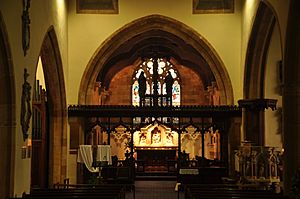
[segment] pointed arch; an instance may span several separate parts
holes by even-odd
[[[260,1],[254,20],[248,43],[246,55],[244,77],[244,86],[243,90],[244,94],[244,99],[249,100],[265,100],[266,96],[265,92],[267,83],[265,82],[269,79],[266,78],[267,68],[267,64],[271,42],[272,36],[274,35],[275,27],[279,26],[276,14],[274,10],[270,4],[264,1]],[[257,145],[265,146],[266,142],[266,113],[262,110],[258,110],[249,109],[244,111],[243,118],[243,126],[246,140],[250,140]],[[280,41],[281,50],[282,52],[282,41]]]
[[[67,114],[66,95],[64,78],[62,62],[58,43],[56,34],[54,29],[55,28],[51,26],[45,36],[42,45],[40,53],[41,58],[42,62],[45,79],[46,88],[47,92],[47,97],[49,109],[49,130],[50,134],[49,141],[49,185],[59,182],[62,183],[67,174],[66,172],[67,162]]]
[[[221,92],[221,103],[229,105],[233,103],[233,91],[230,79],[223,62],[210,44],[197,32],[183,23],[171,18],[160,15],[150,15],[136,20],[124,26],[113,34],[107,39],[102,44],[96,51],[90,60],[84,72],[80,85],[78,100],[78,104],[88,104],[91,98],[94,86],[98,75],[113,54],[115,52],[125,43],[131,39],[153,30],[158,30],[169,33],[181,39],[193,50],[194,50],[201,55],[210,69],[214,77]]]
[[[0,198],[5,198],[13,195],[14,177],[14,169],[15,144],[14,140],[15,140],[16,119],[15,110],[15,94],[15,82],[13,66],[12,59],[8,37],[5,24],[2,17],[2,15],[0,12],[0,78],[0,89],[1,91],[0,100],[0,152],[0,174],[1,178],[0,189]]]
[[[273,10],[269,5],[261,1],[258,7],[248,44],[246,55],[244,79],[244,98],[247,99],[264,98],[265,77],[266,63],[267,55],[271,39],[275,25],[277,22],[277,20]]]

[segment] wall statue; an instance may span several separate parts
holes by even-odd
[[[21,122],[23,137],[24,142],[28,137],[28,131],[30,122],[31,114],[32,116],[31,101],[31,86],[28,82],[27,79],[29,75],[27,72],[27,70],[25,67],[24,72],[24,82],[22,88],[21,108]]]
[[[221,94],[216,83],[217,82],[212,82],[212,85],[207,87],[207,90],[206,95],[208,99],[208,104],[210,105],[214,105],[216,106],[221,105],[221,97],[220,99]]]
[[[23,0],[23,6],[22,23],[22,44],[24,55],[25,57],[27,53],[28,48],[29,50],[30,38],[30,20],[29,16],[30,0]]]
[[[161,131],[156,127],[152,130],[151,135],[151,140],[152,138],[151,142],[152,144],[156,144],[161,143]]]

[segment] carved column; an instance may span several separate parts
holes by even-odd
[[[300,44],[300,20],[299,22],[300,14],[300,1],[296,0],[290,0],[290,7],[287,32],[286,39],[286,48],[284,62],[284,74],[283,97],[283,107],[284,149],[284,187],[285,191],[289,191],[293,183],[293,178],[295,174],[296,170],[300,168],[300,160],[299,156],[300,152],[300,95],[300,52],[299,48]]]
[[[264,140],[265,135],[264,116],[264,110],[270,108],[275,111],[276,107],[277,100],[273,99],[244,99],[238,101],[240,107],[244,108],[243,109],[242,117],[243,119],[242,123],[243,123],[244,140],[249,141],[253,143],[253,145],[262,146],[264,146],[265,138]]]

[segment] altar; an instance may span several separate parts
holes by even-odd
[[[142,131],[134,133],[134,149],[135,153],[137,173],[168,173],[176,171],[176,163],[178,155],[178,133],[172,130],[166,126],[159,124],[155,123],[140,129]]]
[[[154,148],[148,147],[149,148],[141,147],[137,147],[135,148],[137,159],[136,158],[137,168],[137,172],[152,173],[171,173],[176,171],[176,166],[178,154],[177,153],[177,147],[162,147],[158,148],[158,147]]]

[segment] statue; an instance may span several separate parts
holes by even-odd
[[[170,102],[172,102],[172,91],[174,80],[169,70],[167,77],[166,75],[165,80],[166,88],[167,98],[167,102],[171,103],[169,104],[169,105],[173,104]]]
[[[207,87],[207,96],[209,100],[208,103],[210,105],[221,105],[221,101],[220,97],[221,95],[219,90],[218,89],[216,82],[212,82],[212,85]]]
[[[27,53],[28,48],[29,50],[30,38],[30,20],[29,16],[30,0],[23,0],[23,6],[22,23],[22,44],[24,55],[25,57]]]
[[[219,91],[217,86],[216,83],[217,82],[212,82],[212,100],[213,104],[211,105],[219,105],[221,104],[220,97],[220,91]]]
[[[161,142],[161,131],[157,129],[159,128],[155,127],[152,131],[151,133],[152,137],[152,144],[156,144]]]
[[[259,178],[264,178],[265,176],[265,167],[263,163],[262,162],[259,166]]]
[[[101,82],[96,82],[94,86],[94,91],[92,100],[92,104],[99,105],[101,104],[99,104],[100,102],[100,92],[101,94],[100,90],[101,86]]]
[[[146,88],[146,76],[145,78],[144,73],[143,70],[140,74],[139,79],[138,77],[139,88],[138,92],[139,92],[140,101],[140,105],[145,104],[145,100]]]
[[[99,91],[98,92],[98,97],[96,97],[96,100],[98,100],[98,102],[96,102],[96,104],[103,105],[107,102],[108,99],[111,94],[111,91],[107,90],[105,86],[102,86],[101,82],[96,82],[94,89],[95,92]]]
[[[111,94],[111,91],[107,90],[105,86],[101,87],[103,88],[99,88],[99,105],[103,105],[106,104],[106,103],[108,99]]]
[[[27,70],[25,67],[24,72],[24,82],[22,88],[21,108],[21,122],[23,137],[24,142],[28,137],[28,131],[30,122],[31,114],[32,116],[31,105],[31,86],[27,81],[27,79],[29,75],[27,72]]]
[[[173,144],[173,136],[171,132],[169,133],[168,133],[166,137],[167,139],[166,140],[168,144]]]
[[[174,80],[169,70],[167,77],[166,75],[165,79],[166,87],[166,91],[167,95],[172,95],[172,88],[174,81]]]
[[[146,144],[146,138],[145,133],[142,133],[140,137],[140,142],[138,143],[142,144]]]

